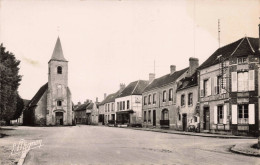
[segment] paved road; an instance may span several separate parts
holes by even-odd
[[[256,140],[252,139],[224,139],[200,137],[180,135],[169,134],[136,130],[121,128],[90,126],[80,125],[82,126],[68,127],[60,127],[36,128],[37,129],[44,129],[43,133],[39,135],[36,139],[42,138],[44,146],[41,148],[31,150],[25,160],[25,165],[33,165],[37,164],[42,165],[58,164],[63,165],[70,164],[74,165],[87,164],[211,164],[209,165],[216,164],[260,164],[260,158],[250,157],[229,152],[229,148],[236,143],[242,143]]]

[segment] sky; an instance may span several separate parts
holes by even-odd
[[[155,72],[157,78],[166,74],[170,73],[170,65],[176,65],[177,70],[188,67],[190,57],[197,57],[201,65],[219,46],[218,37],[218,18],[220,22],[220,47],[246,36],[251,37],[259,37],[258,27],[260,14],[260,0],[213,0],[209,1],[203,0],[120,0],[46,0],[0,0],[0,42],[21,61],[19,73],[23,76],[19,90],[20,95],[25,99],[31,99],[43,84],[48,81],[48,63],[50,59],[58,36],[60,37],[64,55],[69,62],[69,87],[72,93],[72,99],[75,103],[89,99],[96,100],[97,96],[101,102],[104,98],[104,93],[110,94],[116,92],[119,88],[120,83],[128,84],[137,80],[148,80],[149,74]]]

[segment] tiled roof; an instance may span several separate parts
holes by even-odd
[[[145,88],[144,92],[149,91],[155,88],[164,86],[165,85],[169,84],[176,81],[180,76],[186,72],[189,68],[184,68],[186,69],[183,69],[179,71],[177,71],[172,74],[168,74],[161,77],[153,80],[151,84],[150,84]]]
[[[77,107],[75,110],[75,111],[79,111],[86,110],[87,106],[91,103],[84,103],[78,106]]]
[[[184,89],[198,85],[198,75],[197,77],[198,72],[196,71],[193,75],[184,77],[184,78],[180,80],[181,84],[181,85],[178,86],[177,90],[181,90]]]
[[[38,102],[42,96],[48,88],[48,83],[45,84],[41,87],[30,101],[28,104],[28,107],[31,107],[37,105]]]
[[[87,107],[85,108],[88,109],[93,109],[93,107],[94,103],[89,103]]]
[[[61,45],[60,39],[59,36],[56,42],[54,50],[52,55],[51,60],[66,61],[67,61],[64,57]]]
[[[119,91],[121,90],[117,91],[118,92],[110,94],[98,105],[103,105],[107,103],[114,102],[115,102],[115,98],[119,95]]]
[[[247,55],[255,55],[260,52],[258,52],[259,43],[259,39],[257,38],[244,37],[234,42],[220,48],[215,51],[205,62],[200,65],[198,69],[202,69],[216,64],[219,63],[219,57],[221,54],[223,58],[226,59],[232,56],[233,57]]]
[[[117,96],[117,98],[122,97],[128,96],[131,95],[142,95],[142,93],[149,83],[149,81],[143,80],[140,80],[132,82]]]

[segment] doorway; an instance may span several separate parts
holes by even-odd
[[[204,130],[210,130],[210,114],[209,107],[204,107]]]
[[[56,125],[63,125],[63,112],[56,112]]]
[[[182,121],[183,131],[186,131],[187,127],[187,114],[183,113],[185,114],[182,114]]]
[[[153,126],[156,126],[156,110],[153,110]]]

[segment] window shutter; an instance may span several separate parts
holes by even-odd
[[[237,90],[237,72],[232,72],[231,79],[232,77],[232,92],[236,92]]]
[[[249,70],[249,91],[254,91],[255,89],[255,71],[253,70]]]
[[[217,110],[217,106],[214,106],[214,124],[215,124],[219,123],[217,122],[218,116],[217,112],[218,114]]]
[[[249,124],[255,124],[255,104],[249,104]]]
[[[208,96],[211,95],[212,90],[211,87],[212,86],[211,82],[211,78],[209,78],[208,81]]]
[[[218,94],[217,93],[217,79],[218,81],[217,77],[214,77],[213,85],[214,87],[214,95]]]
[[[232,124],[237,124],[237,105],[234,105],[233,103],[232,108]]]
[[[201,80],[200,83],[200,97],[203,97],[204,92],[203,89],[204,91],[203,86],[203,80]]]
[[[223,74],[223,78],[222,76],[223,80],[222,79],[223,82],[223,86],[221,88],[221,93],[226,93],[226,74]]]
[[[224,105],[224,109],[223,120],[223,124],[227,124],[227,105]]]

